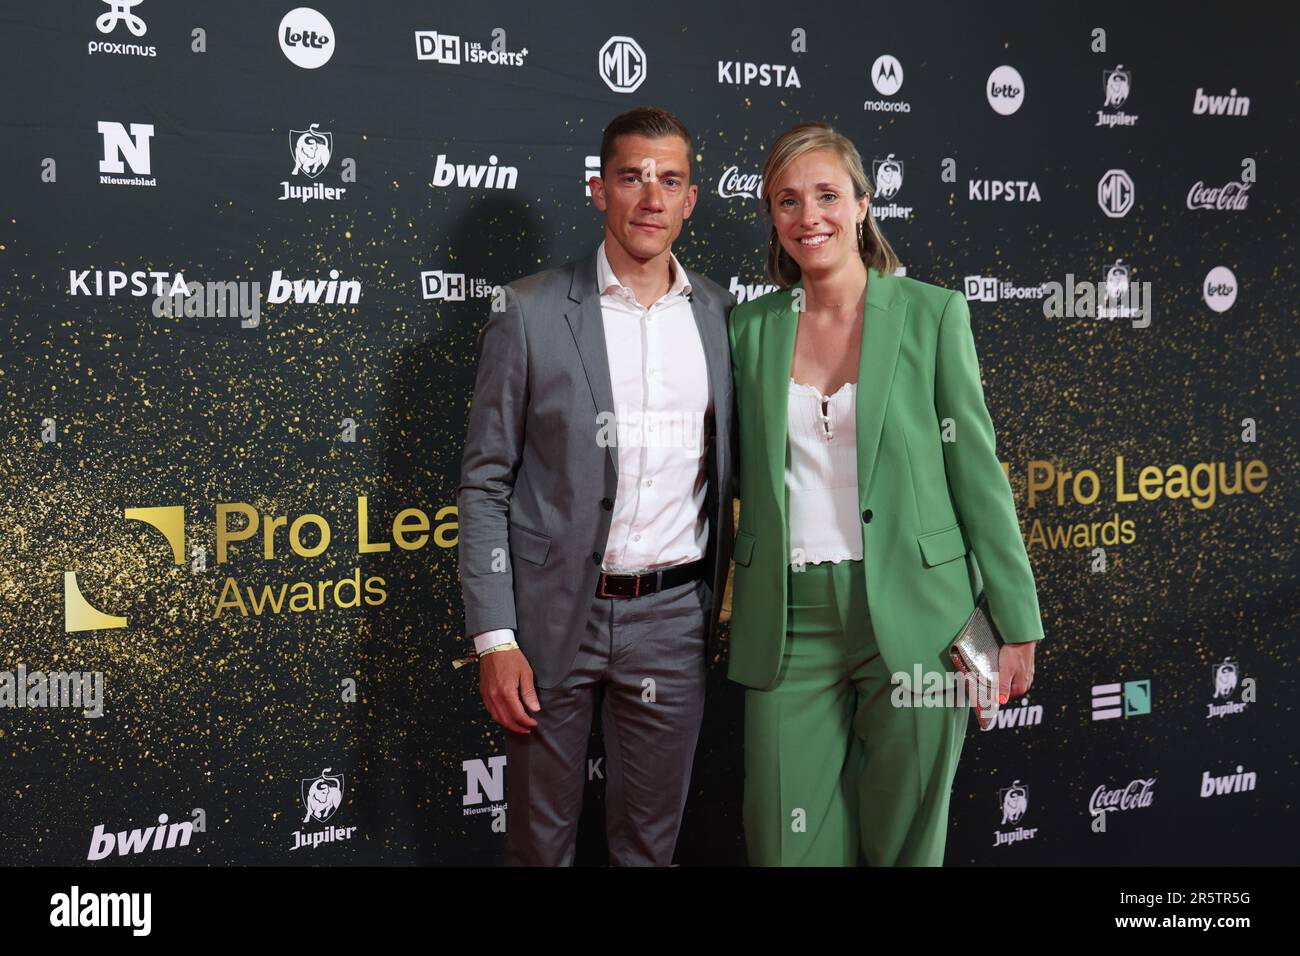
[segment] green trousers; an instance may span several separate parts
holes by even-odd
[[[871,629],[862,561],[842,561],[789,569],[786,648],[777,683],[771,690],[746,689],[743,819],[750,865],[820,866],[889,865],[942,866],[945,848],[951,790],[969,718],[968,707],[897,707],[890,702],[894,688]]]

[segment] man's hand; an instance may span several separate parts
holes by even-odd
[[[1012,698],[1028,692],[1033,681],[1034,669],[1034,650],[1037,640],[1016,644],[1010,643],[1002,644],[999,655],[999,703],[1004,704]]]
[[[521,650],[514,649],[485,654],[479,658],[481,696],[490,715],[497,723],[509,730],[527,734],[538,723],[524,711],[524,705],[534,712],[540,712],[541,708],[534,687],[532,670]]]

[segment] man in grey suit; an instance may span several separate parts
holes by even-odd
[[[733,394],[726,322],[734,297],[710,280],[684,269],[670,250],[698,196],[690,180],[691,136],[679,120],[662,110],[638,107],[611,120],[601,143],[601,175],[589,180],[594,203],[605,215],[604,241],[589,258],[509,283],[481,333],[479,362],[458,493],[460,573],[468,634],[479,652],[481,695],[492,718],[507,729],[507,865],[571,865],[596,694],[603,687],[602,725],[606,746],[608,843],[614,865],[670,865],[676,844],[703,710],[706,657],[714,636],[732,547]]]

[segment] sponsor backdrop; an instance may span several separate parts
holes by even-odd
[[[480,330],[499,284],[593,251],[603,225],[585,190],[608,118],[642,102],[676,111],[692,130],[700,201],[676,248],[681,259],[746,299],[763,293],[766,230],[756,197],[766,144],[797,120],[828,119],[857,143],[878,186],[874,212],[911,276],[966,293],[986,388],[1047,620],[1034,689],[983,733],[972,720],[952,799],[949,864],[1295,862],[1297,597],[1296,90],[1293,40],[1249,4],[1226,16],[1209,6],[907,4],[881,14],[856,6],[666,4],[649,9],[317,1],[312,9],[285,4],[70,0],[14,6],[5,14],[2,48],[0,441],[0,860],[36,864],[490,864],[500,859],[506,825],[504,734],[484,717],[460,628],[454,496]],[[741,863],[741,692],[716,661],[678,860],[685,865]],[[601,862],[604,758],[594,735],[579,861]]]

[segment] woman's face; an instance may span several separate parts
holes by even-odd
[[[827,148],[805,152],[788,165],[770,189],[773,222],[782,246],[805,274],[816,276],[832,274],[855,260],[860,261],[857,236],[857,221],[865,219],[869,202],[868,198],[857,199],[847,170],[835,152]]]

